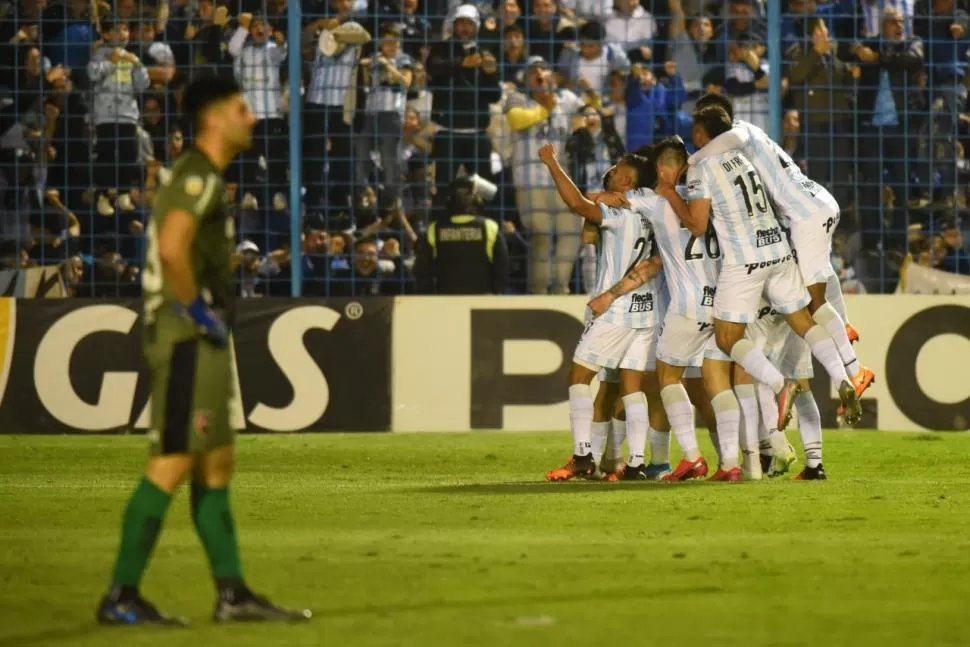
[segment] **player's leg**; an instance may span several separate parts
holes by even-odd
[[[230,504],[230,485],[234,469],[234,447],[235,433],[230,423],[230,408],[238,397],[235,392],[230,348],[217,348],[201,340],[198,344],[193,411],[194,432],[198,445],[204,445],[204,452],[195,466],[191,488],[191,513],[195,528],[205,551],[218,595],[213,617],[216,621],[303,620],[310,618],[309,611],[292,612],[276,607],[263,597],[255,594],[246,586],[243,576],[235,523]]]
[[[757,459],[758,451],[758,429],[760,421],[760,413],[753,379],[740,365],[734,365],[734,391],[742,414],[740,432],[740,444],[742,459],[742,472],[746,480],[761,480],[762,476],[761,462]]]
[[[102,600],[96,618],[103,624],[140,624],[145,623],[184,624],[183,620],[166,616],[139,595],[139,586],[158,538],[164,518],[176,489],[190,474],[193,464],[195,436],[192,419],[197,341],[188,341],[150,351],[149,358],[152,403],[151,414],[151,428],[157,433],[152,442],[152,455],[143,477],[128,502],[122,519],[121,538],[109,592]]]
[[[828,302],[829,280],[836,275],[831,263],[831,234],[839,220],[837,207],[827,211],[828,217],[811,219],[802,223],[792,222],[792,243],[798,251],[799,269],[806,285],[811,299],[808,308],[813,320],[831,336],[859,397],[874,382],[874,372],[861,365],[852,346],[844,319],[833,305]],[[837,285],[837,290],[841,302],[841,289]]]
[[[705,358],[702,368],[702,376],[706,390],[711,398],[712,406],[715,416],[721,453],[721,466],[710,480],[721,481],[741,481],[741,470],[739,464],[739,429],[741,412],[731,384],[731,372],[732,362],[729,356],[717,353],[718,348],[712,348]]]
[[[801,389],[795,401],[795,407],[799,422],[799,431],[801,435],[805,456],[806,466],[794,480],[823,480],[827,478],[822,462],[822,430],[820,412],[807,380],[801,380]]]
[[[745,338],[746,325],[755,321],[765,282],[771,268],[750,269],[746,266],[726,266],[720,274],[714,304],[714,338],[718,349],[731,360],[740,365],[756,380],[772,387],[777,393],[785,386],[781,374],[767,359],[761,350],[749,339]]]
[[[701,453],[697,442],[693,410],[687,390],[681,380],[686,367],[668,364],[662,360],[657,361],[657,377],[661,389],[660,393],[670,426],[680,447],[682,456],[675,469],[663,478],[670,481],[683,481],[707,476],[708,466]]]
[[[609,430],[619,386],[615,380],[610,381],[606,370],[599,372],[599,388],[594,399],[593,416],[591,431],[591,450],[594,461],[599,467],[601,472],[612,472],[605,463],[610,463],[610,459],[604,460],[605,455],[612,453],[610,445]]]
[[[710,440],[718,458],[718,466],[720,466],[720,448],[715,417],[710,399],[703,384],[700,367],[689,367],[685,372],[683,382],[689,398],[700,418],[708,430]]]
[[[649,426],[648,431],[648,440],[651,450],[651,457],[647,467],[647,477],[652,480],[660,479],[671,472],[670,459],[671,428],[662,398],[660,385],[657,372],[657,362],[655,358],[649,369],[643,374],[642,387],[647,401]]]
[[[622,399],[617,397],[615,401],[613,413],[613,418],[610,423],[609,434],[609,451],[612,461],[612,465],[613,469],[611,474],[616,475],[621,475],[625,467],[626,454],[624,452],[624,443],[626,439],[626,413],[624,408]],[[616,372],[616,376],[617,384],[619,379],[618,372]]]
[[[627,463],[622,478],[626,480],[646,480],[646,468],[644,463],[649,425],[646,395],[642,392],[642,384],[643,374],[641,370],[621,367],[619,371],[620,398],[622,402],[626,418],[626,430],[628,449]]]

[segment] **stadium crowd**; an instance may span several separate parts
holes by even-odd
[[[583,190],[599,190],[605,170],[622,155],[658,138],[679,133],[689,142],[693,101],[705,91],[723,92],[733,98],[736,115],[768,130],[769,104],[767,0],[493,0],[461,5],[451,0],[319,0],[304,3],[300,43],[287,42],[287,0],[183,0],[159,1],[21,0],[0,5],[0,256],[6,269],[61,264],[72,291],[83,296],[137,296],[145,221],[156,187],[169,176],[171,163],[192,135],[180,116],[181,92],[189,80],[205,74],[236,75],[259,120],[252,150],[233,169],[227,198],[237,211],[241,289],[244,296],[288,294],[293,263],[301,263],[304,294],[326,296],[411,293],[429,284],[413,272],[428,251],[427,226],[445,215],[443,204],[455,177],[472,177],[485,198],[484,215],[498,220],[510,260],[508,291],[516,293],[580,293],[588,288],[596,257],[580,247],[580,221],[562,205],[536,152],[544,141],[556,142]],[[966,228],[970,113],[966,104],[970,25],[966,0],[788,0],[782,3],[782,145],[813,179],[828,187],[843,208],[835,261],[849,291],[893,291],[903,257],[949,272],[970,275]],[[291,250],[289,105],[302,101],[302,250]],[[289,95],[288,56],[300,56],[300,97]]]

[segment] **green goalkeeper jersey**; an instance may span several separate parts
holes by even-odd
[[[234,224],[225,194],[225,186],[222,174],[200,150],[191,147],[176,160],[167,183],[160,183],[146,230],[147,243],[146,258],[142,274],[143,302],[143,320],[146,344],[170,344],[194,337],[199,334],[191,320],[179,313],[179,304],[162,269],[158,243],[158,237],[168,214],[175,210],[184,210],[196,218],[197,228],[191,244],[191,263],[197,287],[218,315],[231,327],[234,317],[234,286],[231,258],[235,242]]]

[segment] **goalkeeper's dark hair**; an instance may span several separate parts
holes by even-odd
[[[242,93],[241,87],[233,77],[207,75],[195,79],[186,87],[182,101],[184,117],[193,129],[195,136],[201,134],[203,114],[212,106]]]
[[[730,130],[732,126],[731,118],[725,110],[719,106],[708,106],[694,112],[693,117],[694,124],[702,127],[710,138],[712,139]]]
[[[732,121],[734,120],[733,105],[731,99],[723,94],[717,93],[706,93],[699,98],[695,104],[695,111],[699,111],[706,107],[717,106],[724,110]]]

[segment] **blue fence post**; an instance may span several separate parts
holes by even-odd
[[[781,11],[781,1],[768,2],[767,18],[768,24],[767,42],[768,46],[769,80],[768,101],[769,136],[775,141],[780,143],[782,138],[781,117],[781,111],[782,93],[781,88],[782,66]]]
[[[287,9],[287,40],[290,45],[288,58],[289,112],[289,161],[290,173],[289,198],[291,235],[290,239],[291,263],[291,296],[300,297],[302,293],[302,259],[301,244],[302,222],[301,167],[302,153],[302,97],[301,93],[302,79],[302,43],[301,24],[302,11],[300,0],[290,0]]]

